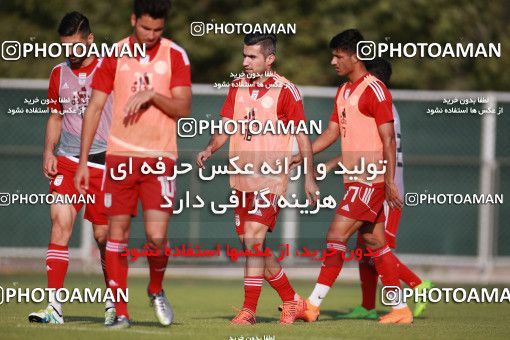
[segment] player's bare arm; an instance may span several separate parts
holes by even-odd
[[[197,154],[196,159],[196,163],[198,167],[204,168],[204,162],[214,153],[224,145],[227,141],[229,137],[227,134],[221,134],[215,133],[211,138],[207,146],[204,150]],[[223,117],[223,125],[229,119]]]
[[[339,134],[340,129],[339,128],[339,124],[335,122],[330,121],[326,130],[316,139],[314,141],[312,144],[313,155],[321,152],[333,144],[337,140],[340,135]]]
[[[93,89],[92,92],[89,104],[84,114],[82,128],[80,152],[80,160],[78,168],[75,175],[74,184],[76,188],[81,194],[85,194],[88,189],[89,176],[87,164],[88,157],[95,133],[96,133],[99,123],[102,111],[108,97],[107,93]]]
[[[394,180],[396,157],[396,141],[393,122],[388,122],[390,123],[381,124],[378,128],[379,135],[383,144],[383,156],[387,163],[386,165],[385,182],[386,200],[391,208],[396,208],[401,209],[403,205],[403,202]]]
[[[319,153],[330,146],[332,144],[338,139],[339,124],[335,122],[330,121],[327,128],[312,144],[312,153],[315,154]],[[303,157],[301,153],[292,156],[290,164],[290,169],[293,169],[302,163]]]
[[[305,133],[302,132],[296,135],[296,139],[299,147],[300,153],[302,157],[307,159],[305,166],[307,167],[306,171],[305,180],[305,185],[304,187],[307,199],[313,206],[317,201],[319,196],[317,193],[319,189],[315,181],[314,174],[313,156],[311,143],[308,137]]]
[[[173,118],[179,118],[188,117],[191,112],[191,88],[188,86],[178,86],[171,89],[172,97],[165,96],[153,90],[146,90],[140,91],[130,97],[125,107],[125,111],[126,115],[130,115],[135,114],[147,104],[155,106],[165,114]]]
[[[52,179],[57,173],[57,166],[58,162],[56,157],[54,153],[55,148],[58,143],[60,137],[62,122],[62,116],[59,111],[56,113],[51,113],[48,119],[46,127],[45,143],[44,147],[43,158],[43,173],[48,179]]]

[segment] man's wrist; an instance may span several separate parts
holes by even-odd
[[[152,102],[155,98],[157,95],[157,93],[155,89],[148,90],[150,91],[150,101]]]
[[[78,166],[82,166],[84,165],[86,166],[88,161],[88,157],[86,157],[80,156],[78,164],[80,165]]]

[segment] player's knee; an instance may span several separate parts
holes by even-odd
[[[372,248],[372,249],[381,247],[385,244],[384,239],[382,239],[372,234],[367,233],[362,235],[363,240],[368,248]]]
[[[106,230],[94,230],[94,238],[99,248],[105,247],[106,246],[108,231]]]
[[[350,235],[349,234],[345,232],[333,231],[328,231],[326,238],[329,241],[333,241],[340,242],[344,243],[348,241]]]
[[[249,226],[245,228],[244,240],[244,244],[246,248],[251,249],[257,244],[259,244],[261,249],[265,238],[265,230],[261,230],[260,228],[251,227]]]
[[[147,239],[147,246],[152,249],[160,249],[164,248],[164,247],[167,242],[166,238],[159,238],[148,236]]]
[[[109,239],[118,240],[124,240],[129,238],[130,229],[130,225],[129,220],[116,219],[112,219],[112,223],[110,225],[109,223],[108,233],[108,237]]]
[[[244,245],[246,249],[253,249],[257,245],[259,249],[261,249],[262,251],[264,239],[255,233],[256,234],[246,233],[245,232],[244,239]]]

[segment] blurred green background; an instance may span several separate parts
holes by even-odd
[[[241,69],[241,54],[242,36],[220,35],[190,36],[190,24],[195,21],[225,23],[296,23],[297,35],[279,36],[278,50],[279,64],[277,69],[289,79],[300,85],[338,85],[338,79],[329,65],[330,57],[328,42],[334,35],[345,29],[355,27],[361,30],[367,40],[392,42],[483,43],[502,43],[502,58],[481,59],[469,58],[461,59],[395,58],[391,61],[395,70],[392,82],[393,88],[419,89],[510,90],[510,61],[508,57],[510,46],[510,2],[503,0],[463,0],[459,1],[437,0],[412,0],[408,1],[390,0],[377,1],[365,0],[323,0],[319,1],[297,0],[290,1],[226,0],[207,0],[185,1],[172,1],[172,9],[167,25],[167,35],[187,50],[192,66],[193,83],[215,83],[229,80],[228,75]],[[129,17],[132,10],[132,0],[118,0],[113,2],[82,0],[10,0],[0,2],[0,41],[11,40],[41,42],[51,42],[58,41],[56,30],[60,20],[66,12],[77,10],[88,16],[97,42],[115,42],[131,33]],[[47,78],[56,62],[52,59],[35,59],[30,60],[0,63],[0,77],[19,78]]]

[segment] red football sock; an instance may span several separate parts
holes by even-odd
[[[376,304],[376,297],[378,278],[378,273],[376,269],[372,259],[369,257],[363,257],[359,262],[359,272],[361,284],[362,294],[362,305],[365,309],[370,310],[374,309]]]
[[[331,287],[334,283],[340,272],[342,268],[344,260],[343,255],[347,250],[346,243],[338,241],[327,241],[327,249],[328,253],[333,253],[333,255],[327,257],[324,261],[318,278],[317,283],[325,285]]]
[[[295,292],[282,268],[280,271],[275,276],[271,277],[267,277],[265,278],[272,288],[276,290],[283,302],[284,301],[293,301],[295,296]]]
[[[244,300],[243,307],[251,310],[255,315],[258,302],[261,292],[263,281],[263,276],[245,276],[244,281],[245,298]]]
[[[148,260],[150,273],[150,279],[148,289],[149,294],[157,294],[163,290],[162,285],[163,280],[168,261],[169,256],[165,255],[165,253],[160,251],[158,256],[148,256]]]
[[[120,289],[126,292],[127,285],[128,265],[128,261],[127,257],[121,255],[124,250],[127,246],[127,240],[120,241],[112,240],[108,240],[107,242],[105,254],[107,274],[109,280],[108,283],[114,296],[118,296],[117,290]],[[115,301],[116,312],[117,316],[124,315],[129,319],[129,316],[127,308],[127,302],[121,300],[119,301]]]
[[[357,247],[363,250],[363,256],[358,263],[359,267],[359,271],[362,294],[362,305],[365,309],[370,310],[375,309],[376,303],[376,298],[378,278],[379,276],[375,268],[374,260],[369,256],[365,256],[366,250],[365,243],[360,232],[358,232],[357,243]]]
[[[385,236],[386,242],[390,248],[395,249],[396,247],[396,236],[401,216],[403,210],[394,208],[389,208],[389,212],[387,214],[387,218],[385,226]]]
[[[69,260],[68,246],[62,246],[51,243],[48,246],[46,259],[47,281],[47,288],[53,288],[58,289],[63,288],[64,280],[67,272]]]
[[[384,286],[393,286],[400,287],[400,282],[398,270],[397,265],[397,259],[392,252],[388,245],[385,245],[380,248],[376,249],[369,249],[374,253],[373,258],[377,272],[380,274],[382,282]]]
[[[394,258],[396,258],[398,270],[399,278],[407,284],[410,288],[414,288],[420,284],[422,282],[420,278],[405,265],[396,257]]]

